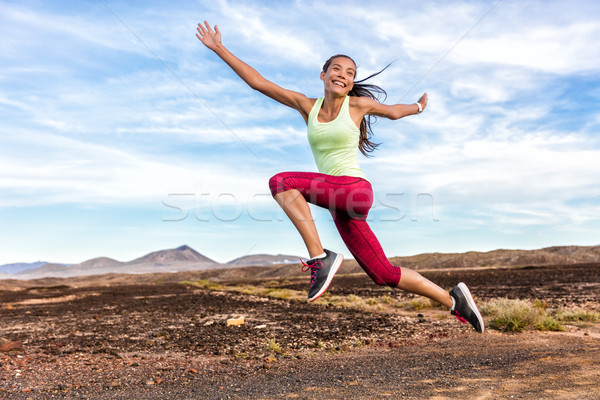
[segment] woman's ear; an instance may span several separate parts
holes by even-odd
[[[320,78],[323,82],[324,80],[325,73],[323,70],[320,74]]]

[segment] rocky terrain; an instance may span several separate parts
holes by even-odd
[[[596,323],[566,325],[565,332],[537,332],[511,333],[489,330],[481,336],[438,307],[426,307],[414,296],[372,284],[365,274],[339,273],[322,302],[308,303],[293,296],[306,290],[308,277],[279,277],[272,273],[281,267],[262,268],[252,267],[250,271],[271,271],[271,279],[228,279],[198,275],[211,271],[178,274],[120,275],[31,281],[27,287],[0,291],[0,398],[86,398],[103,399],[126,398],[238,398],[242,399],[319,398],[387,398],[600,399],[600,326]],[[543,300],[548,307],[576,307],[600,311],[600,262],[586,264],[427,270],[423,274],[448,289],[460,281],[467,282],[479,303],[496,297]],[[174,280],[205,278],[199,285]],[[413,308],[391,306],[414,302]],[[355,307],[352,302],[362,299],[365,306]]]

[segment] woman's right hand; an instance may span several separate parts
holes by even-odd
[[[217,47],[221,44],[221,34],[216,24],[213,30],[206,20],[204,22],[204,27],[202,23],[198,24],[197,32],[196,36],[205,46],[214,51],[216,51]]]

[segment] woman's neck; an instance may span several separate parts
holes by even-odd
[[[331,94],[326,92],[324,98],[319,115],[321,117],[320,120],[331,121],[336,118],[340,111],[346,96],[340,96]]]

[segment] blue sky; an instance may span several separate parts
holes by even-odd
[[[225,46],[277,84],[318,98],[323,91],[318,72],[329,55],[346,52],[358,62],[358,79],[397,61],[373,81],[387,89],[389,103],[412,103],[427,91],[430,103],[424,114],[395,121],[379,120],[374,128],[380,147],[373,158],[359,160],[375,189],[375,202],[369,220],[389,256],[436,252],[486,251],[501,248],[531,249],[554,245],[592,245],[600,243],[600,41],[600,3],[593,1],[379,1],[314,1],[240,2],[228,1],[103,1],[0,1],[0,263],[43,261],[77,263],[100,255],[127,261],[149,252],[186,244],[222,263],[245,254],[260,253],[307,255],[299,236],[268,193],[268,178],[284,170],[316,170],[300,115],[252,91],[195,38],[195,25],[205,19],[220,26]],[[324,246],[348,254],[327,212],[313,208]]]

